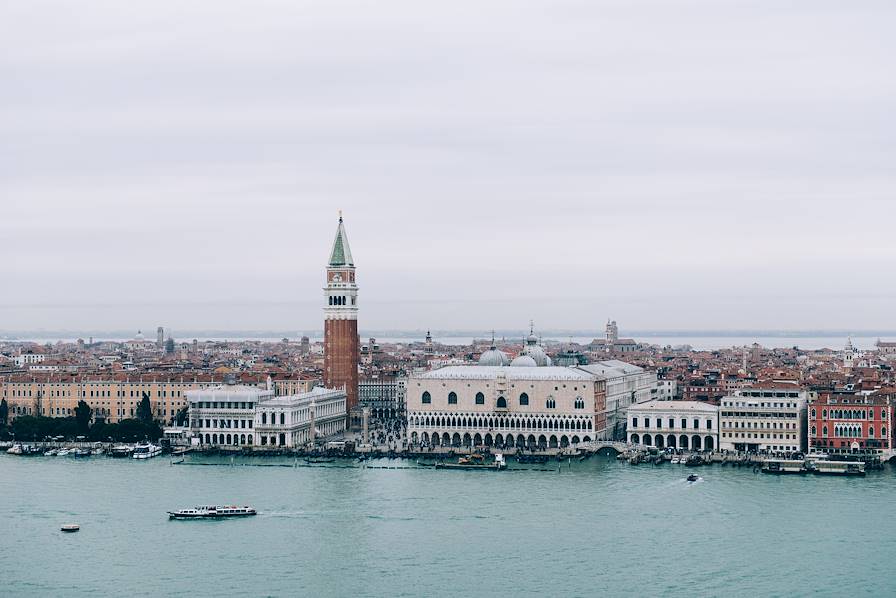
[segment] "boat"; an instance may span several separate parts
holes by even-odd
[[[680,461],[679,457],[675,456],[674,455],[671,459],[671,464],[679,464],[680,462]]]
[[[74,523],[70,524],[66,524],[61,526],[61,531],[63,532],[70,533],[79,531],[80,527],[79,524],[75,524]]]
[[[142,443],[137,445],[134,449],[132,456],[133,459],[147,459],[155,457],[161,454],[162,450],[161,447],[148,443]]]
[[[91,450],[87,448],[78,448],[71,451],[71,456],[78,458],[83,458],[91,456]]]
[[[68,448],[62,448],[58,450],[57,455],[58,456],[68,456],[72,451],[72,449]]]
[[[58,452],[59,449],[49,449],[43,453],[46,456],[56,456]]]
[[[690,466],[700,466],[704,464],[704,459],[699,455],[691,455],[685,460],[685,465]]]
[[[230,506],[199,506],[189,509],[183,509],[172,512],[168,511],[169,519],[215,519],[253,516],[257,514],[256,509],[246,506]]]
[[[111,450],[111,456],[115,458],[125,458],[130,456],[133,452],[133,448],[127,445],[122,444],[113,446]]]
[[[309,464],[318,464],[331,463],[335,462],[335,459],[329,458],[305,458],[304,461]]]
[[[813,462],[811,472],[818,475],[862,476],[866,476],[865,463],[860,461],[828,461],[821,460]]]
[[[506,468],[506,463],[503,454],[495,454],[495,461],[492,463],[485,463],[480,456],[479,460],[468,457],[460,457],[457,463],[436,463],[434,468],[439,469],[479,470],[494,470],[499,471]]]
[[[700,478],[695,474],[691,474],[687,476],[687,481],[693,483],[693,482],[697,482]]]
[[[20,444],[15,444],[6,450],[7,454],[18,455],[22,455],[24,452],[24,447]]]
[[[762,473],[775,474],[805,474],[807,471],[804,460],[767,459],[761,469]]]

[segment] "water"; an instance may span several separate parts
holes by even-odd
[[[235,467],[172,465],[163,457],[143,462],[95,457],[85,460],[0,455],[0,481],[4,490],[0,511],[4,594],[11,596],[210,596],[472,596],[518,594],[568,596],[615,595],[894,595],[896,583],[891,571],[896,548],[896,524],[891,514],[896,475],[890,467],[861,479],[761,475],[746,469],[715,466],[698,469],[704,480],[692,485],[683,480],[690,469],[676,465],[635,467],[602,457],[548,471],[464,472],[416,468],[408,461],[373,460],[370,465],[403,469],[364,468],[351,461],[325,466],[292,468],[290,459],[242,458]],[[169,521],[164,511],[211,502],[250,504],[260,511],[256,518],[221,521]],[[81,532],[63,535],[58,528],[67,521],[81,523]]]

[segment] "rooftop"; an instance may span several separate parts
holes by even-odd
[[[632,405],[628,409],[630,412],[634,410],[661,411],[671,410],[674,411],[689,411],[709,413],[714,413],[718,411],[718,406],[703,402],[695,401],[685,401],[671,400],[669,401],[653,401]]]
[[[448,379],[471,380],[493,380],[502,375],[509,380],[550,380],[573,381],[593,381],[594,377],[585,372],[572,368],[553,366],[490,366],[465,365],[461,366],[447,366],[418,375],[413,377],[420,379]]]

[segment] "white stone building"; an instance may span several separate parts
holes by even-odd
[[[267,398],[257,404],[254,423],[259,446],[267,446],[293,448],[303,446],[315,440],[343,433],[345,429],[346,419],[346,392],[342,389],[331,389],[317,387],[308,392],[295,395]]]
[[[627,432],[629,442],[662,448],[666,447],[685,450],[714,450],[719,447],[719,407],[708,403],[696,401],[661,401],[657,400],[630,406],[627,415],[628,419]]]
[[[781,452],[806,451],[806,409],[808,393],[795,384],[774,383],[772,384],[754,385],[722,399],[720,409],[720,449],[725,450],[755,452],[762,451]]]
[[[239,385],[220,385],[209,388],[184,392],[189,404],[190,431],[193,436],[199,438],[199,444],[217,446],[252,446],[256,444],[254,424],[257,404],[262,401],[273,399],[275,391],[255,387]]]
[[[190,432],[202,445],[248,447],[258,446],[291,448],[301,446],[311,441],[312,422],[318,439],[342,433],[345,429],[346,411],[346,392],[340,389],[315,388],[308,392],[293,395],[276,396],[270,381],[267,389],[240,385],[223,385],[185,392],[189,405]]]
[[[605,360],[576,368],[604,380],[606,384],[606,438],[616,440],[625,438],[626,411],[630,406],[652,400],[657,396],[657,380],[656,373],[619,360]]]
[[[563,447],[603,437],[606,383],[603,379],[576,368],[527,365],[469,365],[445,367],[427,372],[411,374],[407,383],[407,403],[408,433],[411,443],[424,446],[480,446],[546,448]],[[506,363],[506,359],[494,349],[483,354],[480,363]]]

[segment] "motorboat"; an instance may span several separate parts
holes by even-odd
[[[73,449],[67,448],[62,448],[58,450],[57,455],[58,456],[67,456],[71,453]]]
[[[46,456],[56,456],[58,452],[59,449],[49,449],[43,453]]]
[[[71,533],[79,531],[80,527],[79,524],[72,523],[66,524],[61,526],[61,532]]]
[[[248,506],[231,506],[199,506],[192,508],[177,510],[179,511],[168,512],[169,519],[215,519],[253,516],[257,514],[256,510]]]
[[[124,458],[128,457],[132,454],[134,449],[127,445],[120,444],[112,447],[111,452],[111,456],[114,458]]]
[[[141,443],[134,448],[132,456],[133,459],[147,459],[155,457],[162,453],[161,447],[150,443]]]
[[[15,444],[6,450],[7,454],[18,455],[24,454],[24,450],[23,445],[19,444]]]
[[[687,481],[693,483],[693,482],[697,482],[700,478],[695,474],[691,474],[687,477]]]

